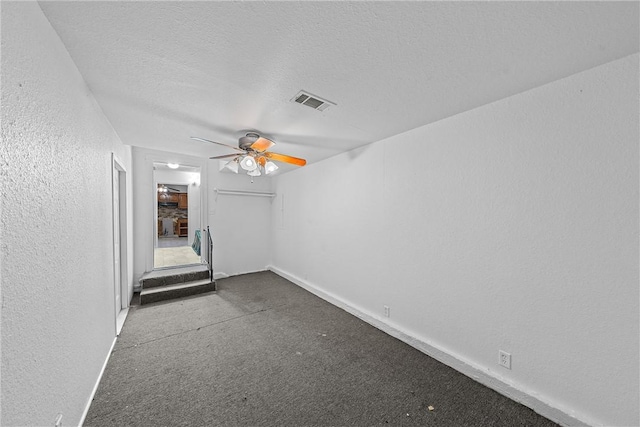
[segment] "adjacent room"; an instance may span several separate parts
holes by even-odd
[[[154,178],[157,195],[157,205],[153,212],[157,231],[154,237],[154,269],[166,268],[189,265],[199,264],[201,260],[200,197],[200,177],[199,168],[171,163],[154,163]]]
[[[187,2],[1,1],[0,275],[1,285],[0,424],[8,426],[134,425],[227,425],[640,426],[639,128],[640,2],[480,2],[434,1],[398,2]]]

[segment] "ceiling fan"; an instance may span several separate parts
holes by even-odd
[[[178,193],[182,192],[181,190],[170,187],[166,187],[168,186],[164,184],[158,184],[158,192],[165,192],[163,193],[170,192],[174,192]]]
[[[233,158],[224,167],[238,174],[240,168],[246,171],[251,177],[260,176],[262,173],[269,174],[277,170],[278,166],[273,161],[288,163],[298,166],[305,166],[306,160],[304,159],[268,151],[276,142],[262,136],[255,132],[247,132],[245,136],[240,137],[238,143],[238,147],[234,147],[226,144],[197,137],[190,137],[192,139],[204,142],[212,143],[230,148],[237,151],[234,153],[225,155],[210,157],[210,159],[218,159]]]

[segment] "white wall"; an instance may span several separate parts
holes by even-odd
[[[202,214],[201,195],[200,176],[198,174],[193,182],[192,182],[187,186],[188,208],[187,216],[188,214],[188,244],[192,245],[195,238],[195,230],[201,230],[201,238],[204,234],[204,230],[202,230],[203,215]]]
[[[263,176],[254,178],[254,184],[246,173],[233,174],[219,171],[219,161],[212,159],[209,163],[209,195],[208,216],[214,243],[214,273],[217,277],[221,277],[265,270],[269,264],[271,241],[271,198],[251,196],[223,195],[217,195],[214,189],[260,192],[271,192],[271,177]]]
[[[122,144],[99,108],[63,45],[35,2],[2,2],[2,121],[1,168],[2,174],[1,209],[2,253],[1,272],[2,286],[1,425],[53,425],[57,415],[62,412],[64,425],[77,425],[81,420],[115,337],[112,207],[112,151],[123,162],[127,172],[131,171],[130,150]]]
[[[566,424],[578,420],[595,425],[639,426],[638,157],[638,58],[636,54],[541,87],[411,131],[278,177],[274,187],[278,195],[272,206],[274,248],[272,262],[276,271],[377,323],[396,330],[419,347],[445,356],[441,358],[501,390],[513,388],[511,394]],[[512,371],[497,366],[499,348],[512,354]],[[383,318],[383,305],[391,306],[391,317]]]

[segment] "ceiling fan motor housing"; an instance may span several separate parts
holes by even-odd
[[[246,134],[247,135],[240,138],[239,139],[239,148],[246,150],[250,149],[251,145],[257,140],[258,140],[260,136],[256,133],[251,132]]]

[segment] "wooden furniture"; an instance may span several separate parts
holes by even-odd
[[[188,220],[186,219],[178,219],[176,223],[176,227],[175,234],[179,236],[180,237],[187,237],[188,235]]]
[[[178,208],[183,209],[187,209],[188,207],[188,197],[187,193],[180,193],[176,196],[178,196]]]
[[[174,220],[174,225],[173,227],[174,235],[180,237],[188,237],[188,219],[184,218],[182,219],[178,219]],[[157,231],[159,237],[163,236],[163,223],[162,219],[157,219]]]

